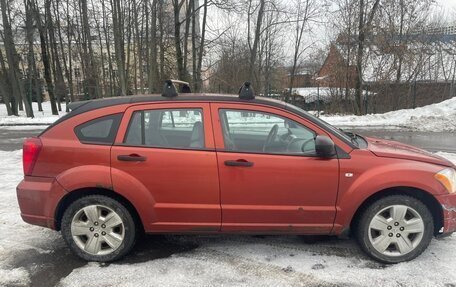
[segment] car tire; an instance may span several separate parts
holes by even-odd
[[[62,236],[73,253],[85,260],[89,261],[108,262],[114,261],[119,259],[126,255],[134,246],[137,236],[137,230],[134,219],[126,207],[118,201],[106,196],[100,195],[89,195],[81,198],[71,203],[65,211],[62,218],[61,229]]]
[[[383,263],[393,264],[411,260],[420,255],[428,246],[434,235],[434,223],[432,214],[426,206],[419,200],[413,197],[402,195],[391,195],[380,199],[372,203],[361,213],[359,218],[355,227],[355,235],[362,249],[372,258]]]

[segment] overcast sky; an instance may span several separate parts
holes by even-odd
[[[438,5],[444,7],[442,8],[453,10],[451,11],[456,12],[456,0],[437,0],[437,3]]]

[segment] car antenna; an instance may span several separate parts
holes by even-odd
[[[241,86],[241,87],[239,91],[239,98],[242,99],[247,100],[251,100],[255,98],[255,95],[254,90],[251,86],[251,83],[247,81]]]

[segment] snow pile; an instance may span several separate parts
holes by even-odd
[[[451,99],[438,103],[414,109],[406,109],[389,112],[382,114],[370,114],[362,116],[346,115],[329,115],[321,116],[321,118],[329,123],[338,127],[363,127],[388,128],[393,127],[411,130],[437,132],[442,131],[451,132],[456,131],[456,97],[451,98]]]
[[[62,103],[62,112],[59,112],[59,115],[52,115],[51,107],[50,102],[43,102],[42,104],[43,112],[38,111],[38,106],[36,102],[32,102],[32,106],[34,113],[34,118],[27,118],[24,111],[19,111],[19,116],[7,116],[7,112],[5,104],[0,104],[0,126],[9,125],[49,125],[65,114],[65,103]]]
[[[455,153],[441,152],[437,152],[436,154],[447,159],[452,162],[456,165],[456,155]]]

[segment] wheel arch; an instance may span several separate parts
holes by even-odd
[[[433,217],[434,225],[434,235],[438,235],[440,229],[444,226],[444,222],[443,213],[442,207],[435,197],[428,192],[418,188],[405,186],[398,186],[384,189],[377,192],[365,199],[357,209],[352,218],[350,222],[350,230],[354,230],[354,226],[358,224],[361,215],[365,209],[376,201],[382,198],[393,195],[407,195],[415,198],[419,200],[428,208],[431,213]]]
[[[55,229],[60,231],[61,227],[61,221],[64,213],[67,208],[75,201],[85,196],[94,195],[101,195],[109,197],[119,202],[124,205],[131,214],[134,220],[137,225],[139,231],[144,232],[144,225],[138,212],[134,205],[126,198],[120,194],[112,190],[106,188],[96,187],[88,187],[75,190],[68,193],[60,200],[55,211]]]

